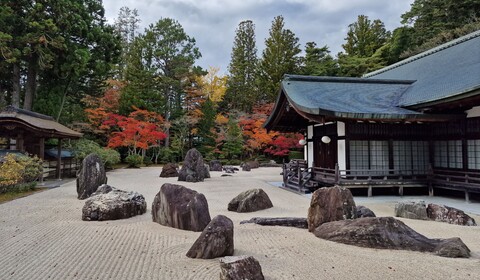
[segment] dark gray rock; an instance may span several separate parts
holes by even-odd
[[[270,208],[274,206],[273,205],[267,194],[261,189],[252,189],[241,193],[236,197],[229,202],[228,207],[228,211],[243,212],[252,212]]]
[[[104,165],[98,155],[92,153],[85,157],[82,163],[81,168],[77,174],[76,184],[77,194],[78,199],[82,200],[87,198],[91,196],[97,189],[101,185],[107,183],[107,179]]]
[[[326,187],[318,189],[313,193],[308,211],[307,222],[308,220],[308,228],[310,232],[312,231],[320,225],[327,222],[350,219],[356,219],[356,206],[351,193],[349,189],[337,186],[333,187]]]
[[[152,206],[152,217],[153,221],[163,225],[175,228],[199,232],[204,230],[204,229],[211,220],[207,201],[204,195],[180,185],[164,183],[155,197]]]
[[[412,202],[400,202],[395,205],[395,216],[398,217],[413,219],[425,220],[429,220],[428,219],[426,208],[426,205],[424,201],[420,201],[416,202],[414,201],[410,201]]]
[[[203,182],[207,173],[205,169],[205,164],[202,156],[200,152],[193,148],[188,151],[185,157],[182,167],[179,172],[178,181],[195,182]]]
[[[235,171],[239,171],[239,169],[233,166],[224,166],[223,169],[226,173],[235,173]]]
[[[376,217],[376,216],[373,211],[368,208],[364,206],[356,206],[356,216],[357,218],[370,217]]]
[[[222,165],[220,161],[221,160],[211,160],[209,163],[210,171],[222,171],[223,169],[222,170]]]
[[[242,171],[251,171],[251,168],[249,164],[246,164],[242,165]]]
[[[432,252],[440,256],[468,258],[470,255],[470,250],[459,238],[441,239],[430,239],[416,232],[401,221],[391,217],[382,217],[378,218],[372,217],[367,218],[360,218],[352,220],[344,220],[325,223],[314,229],[315,236],[324,239],[336,242],[363,247],[382,249],[406,250],[426,252]]]
[[[234,228],[233,223],[227,216],[219,215],[212,219],[210,223],[206,227],[187,253],[186,256],[192,258],[210,259],[220,257],[233,255],[234,251]]]
[[[250,256],[232,256],[220,259],[220,268],[221,266],[220,279],[223,280],[264,280],[264,278],[261,267],[258,261],[254,257]]]
[[[211,178],[210,172],[210,168],[208,164],[204,164],[204,178]]]
[[[260,167],[260,163],[259,162],[255,160],[256,161],[250,161],[246,162],[241,165],[242,168],[247,165],[248,165],[249,168],[250,166],[250,169],[255,169]]]
[[[289,217],[269,218],[259,217],[254,217],[249,220],[241,221],[240,224],[254,223],[259,225],[266,226],[284,226],[289,227],[304,228],[304,229],[308,228],[307,218],[303,218]]]
[[[474,219],[468,215],[463,211],[458,209],[442,205],[432,204],[428,204],[426,211],[429,219],[435,221],[444,222],[452,224],[468,226],[476,226],[476,223]]]
[[[168,163],[163,166],[161,173],[159,177],[167,178],[172,177],[178,177],[179,173],[178,172],[178,165],[175,163]]]
[[[111,187],[107,185],[102,185],[91,197],[86,200],[82,210],[82,220],[91,221],[99,221],[123,219],[138,215],[145,214],[147,206],[145,199],[142,195],[136,192],[128,192]]]

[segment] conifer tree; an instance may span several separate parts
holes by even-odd
[[[260,64],[259,85],[261,95],[266,102],[271,102],[275,101],[280,82],[285,74],[293,74],[297,73],[299,64],[299,59],[298,55],[301,51],[300,46],[298,42],[299,40],[291,30],[284,28],[284,18],[281,16],[277,16],[273,20],[269,35],[265,42],[266,47],[263,52]]]
[[[228,68],[229,72],[228,85],[228,89],[225,96],[224,106],[222,106],[228,110],[233,109],[250,112],[254,103],[258,97],[258,93],[255,81],[256,81],[257,71],[257,52],[255,34],[255,26],[251,20],[247,20],[241,22],[237,28],[231,55],[231,60]]]

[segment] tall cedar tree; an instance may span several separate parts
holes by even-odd
[[[13,105],[20,106],[23,102],[23,108],[30,110],[40,98],[47,100],[36,107],[38,111],[52,115],[56,115],[59,120],[67,98],[74,99],[70,102],[78,104],[82,92],[98,90],[99,81],[107,77],[112,62],[118,54],[118,42],[113,35],[113,29],[105,24],[104,11],[101,1],[95,0],[69,1],[65,0],[55,1],[28,1],[24,0],[14,1],[1,0],[0,9],[1,18],[0,23],[1,50],[6,57],[0,69],[9,69],[1,72],[7,74],[11,80],[9,87],[9,100]],[[24,98],[22,103],[21,97],[23,92]]]
[[[480,1],[476,0],[465,0],[461,1],[455,0],[416,0],[411,5],[411,9],[402,15],[402,23],[413,25],[415,35],[414,37],[415,41],[414,45],[420,45],[442,32],[459,28],[467,24],[480,21]]]
[[[233,109],[250,112],[254,103],[256,103],[258,97],[258,93],[255,81],[257,77],[257,53],[255,33],[255,26],[251,20],[242,21],[237,28],[232,50],[230,63],[228,69],[229,73],[228,84],[227,82],[228,87],[223,104],[226,111]]]
[[[273,20],[269,35],[265,42],[266,47],[262,54],[262,58],[260,63],[259,84],[261,100],[267,102],[274,102],[276,98],[280,82],[285,74],[296,74],[299,66],[299,59],[298,55],[301,51],[300,46],[298,42],[299,40],[292,31],[288,29],[284,29],[284,18],[281,16],[277,16]]]
[[[385,29],[383,22],[377,19],[372,22],[367,16],[359,15],[356,22],[349,25],[347,36],[345,39],[346,43],[342,45],[346,53],[338,53],[339,73],[342,76],[349,76],[358,77],[368,72],[384,67],[386,64],[386,60],[382,51],[382,48],[390,38],[390,32]]]
[[[121,58],[117,66],[116,72],[118,79],[122,80],[125,79],[126,71],[126,63],[128,62],[128,58],[129,50],[134,40],[137,35],[138,30],[140,21],[137,8],[132,10],[127,7],[121,7],[117,18],[115,21],[114,26],[115,30],[119,35],[121,39]]]
[[[196,144],[197,148],[204,157],[209,158],[211,154],[215,148],[215,136],[214,131],[215,124],[216,112],[213,101],[209,97],[202,103],[201,108],[202,115],[197,125],[198,129],[198,138]]]
[[[305,48],[305,55],[300,72],[304,75],[323,76],[335,76],[337,71],[336,62],[334,58],[330,55],[330,51],[326,45],[320,48],[318,48],[315,42],[307,42]]]

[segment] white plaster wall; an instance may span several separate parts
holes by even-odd
[[[339,137],[344,136],[345,136],[345,123],[343,122],[337,122],[337,133]]]
[[[313,154],[314,149],[313,146],[313,142],[308,142],[307,146],[308,152],[308,163],[307,161],[308,167],[313,167],[314,153]]]
[[[467,118],[478,117],[480,117],[480,106],[476,106],[471,109],[466,111],[467,114]]]
[[[338,140],[337,145],[337,156],[339,168],[341,170],[346,170],[346,141],[344,140]],[[344,175],[346,174],[341,174]]]

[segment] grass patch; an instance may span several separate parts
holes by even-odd
[[[0,204],[10,201],[20,198],[28,196],[32,194],[46,190],[49,188],[41,187],[37,187],[33,190],[29,190],[24,192],[11,192],[0,194]]]

